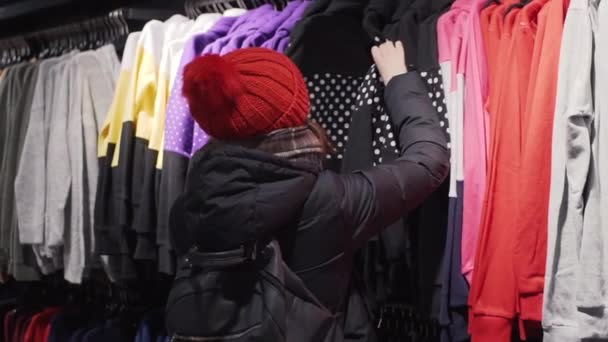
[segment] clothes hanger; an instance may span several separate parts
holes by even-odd
[[[9,65],[14,63],[14,56],[13,45],[11,39],[10,39],[6,42],[7,44],[6,50],[7,54],[7,62],[5,63],[9,64]]]
[[[116,35],[112,41],[113,42],[114,42],[126,34],[122,20],[123,16],[124,10],[121,9],[119,10],[114,11],[113,16],[115,26],[116,30]]]
[[[45,58],[48,57],[52,56],[55,50],[55,44],[51,30],[45,32],[45,38],[48,49],[47,47],[46,51]]]
[[[100,22],[102,23],[103,27],[102,31],[104,32],[103,39],[100,40],[96,47],[97,48],[101,47],[102,46],[108,42],[111,41],[115,33],[114,32],[114,28],[111,17],[107,15],[106,16],[100,17]]]
[[[196,19],[196,18],[193,13],[192,8],[192,1],[190,0],[186,0],[184,4],[184,9],[186,14],[188,18],[192,19]]]
[[[186,15],[189,19],[193,19],[189,10],[189,0],[186,0],[184,3],[184,11]]]
[[[100,38],[101,34],[99,31],[99,27],[98,20],[94,19],[90,21],[89,20],[90,38],[88,46],[88,49],[93,49],[97,43],[97,42]]]
[[[87,31],[85,27],[86,22],[82,22],[78,24],[79,35],[78,33],[77,48],[80,50],[84,50],[86,46],[85,44],[87,35]]]
[[[8,52],[8,63],[10,64],[14,64],[16,59],[16,57],[14,47],[14,43],[12,39],[11,39],[7,42],[8,44],[7,50]]]
[[[26,60],[28,56],[28,53],[27,44],[24,38],[20,36],[18,39],[19,51],[19,53],[21,60]]]
[[[129,33],[130,32],[128,23],[127,22],[125,12],[126,11],[122,10],[119,13],[118,18],[121,25],[121,36],[127,36]]]
[[[111,41],[115,34],[115,28],[111,17],[112,13],[108,13],[106,16],[100,17],[100,22],[102,23],[103,27],[102,31],[104,32],[103,39],[99,41],[99,44],[95,47],[98,48],[102,46],[108,42]]]
[[[110,21],[112,24],[113,31],[113,35],[111,41],[105,43],[110,43],[116,41],[121,35],[122,37],[122,24],[120,23],[119,14],[119,10],[111,12],[110,15]]]
[[[70,28],[68,27],[63,27],[59,30],[61,31],[60,40],[60,47],[61,49],[60,54],[63,54],[70,50]]]
[[[0,40],[0,63],[3,67],[7,65],[8,65],[7,60],[8,51],[7,48],[8,44],[6,40]]]
[[[103,26],[102,30],[104,34],[102,39],[97,43],[99,44],[95,47],[98,48],[102,46],[107,42],[111,41],[114,34],[114,30],[113,25],[110,18],[107,16],[105,16],[100,18],[100,22],[101,22]]]

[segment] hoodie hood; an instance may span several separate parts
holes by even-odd
[[[178,197],[171,210],[170,227],[175,248],[178,255],[182,255],[194,246],[203,251],[221,251],[237,248],[244,243],[274,234],[296,222],[317,178],[317,173],[313,168],[303,164],[296,165],[288,160],[260,151],[240,146],[216,142],[212,142],[195,154],[192,160],[184,193]]]

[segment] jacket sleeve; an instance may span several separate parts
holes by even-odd
[[[343,195],[341,206],[347,226],[352,227],[353,248],[357,249],[387,226],[405,215],[417,206],[440,185],[449,172],[449,158],[446,146],[446,137],[439,126],[437,116],[428,98],[426,89],[417,72],[409,72],[395,77],[387,85],[385,92],[385,103],[399,137],[400,156],[392,162],[380,165],[366,171],[358,171],[350,175],[341,176]]]

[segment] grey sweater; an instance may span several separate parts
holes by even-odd
[[[20,224],[19,235],[23,243],[34,245],[40,267],[45,275],[64,267],[64,278],[73,283],[80,283],[87,268],[93,261],[94,242],[92,233],[95,192],[97,187],[97,137],[113,96],[119,63],[113,46],[107,46],[98,50],[71,54],[41,62],[26,139],[23,158],[19,167],[15,188]]]
[[[97,140],[100,128],[109,109],[113,96],[119,62],[113,46],[109,45],[95,51],[87,51],[73,57],[69,66],[70,107],[68,113],[67,140],[61,156],[69,160],[70,171],[58,185],[63,191],[68,191],[71,195],[69,225],[65,234],[64,257],[64,271],[65,279],[73,283],[80,283],[86,268],[93,263],[94,240],[93,236],[93,217],[95,194],[97,187],[98,168],[97,159]]]
[[[552,169],[549,216],[547,259],[543,321],[545,332],[543,341],[550,342],[580,341],[587,338],[608,338],[608,317],[605,312],[607,289],[606,285],[608,261],[608,236],[605,227],[605,209],[601,209],[600,167],[602,159],[607,157],[600,154],[600,140],[602,136],[600,110],[603,105],[594,102],[594,91],[597,100],[602,101],[605,97],[602,76],[594,73],[594,62],[596,72],[601,72],[608,57],[605,50],[608,46],[598,38],[598,0],[572,0],[567,15],[561,47],[556,108],[553,134]],[[600,7],[605,18],[604,25],[608,25],[606,9],[606,1]]]
[[[25,136],[29,120],[29,115],[38,66],[33,64],[26,63],[9,68],[0,88],[0,108],[2,108],[1,142],[2,150],[0,156],[0,212],[0,241],[2,260],[2,268],[7,271],[20,281],[29,281],[39,279],[39,274],[31,246],[22,246],[18,240],[18,223],[15,205],[14,183],[18,165],[21,159]]]
[[[19,229],[19,236],[22,243],[35,245],[34,249],[42,273],[49,274],[63,267],[61,244],[63,226],[60,231],[51,232],[51,228],[48,224],[47,206],[55,206],[48,203],[49,191],[56,188],[48,184],[49,180],[55,179],[60,174],[54,175],[49,169],[48,151],[58,149],[49,147],[51,124],[60,125],[62,120],[53,117],[58,109],[65,117],[68,106],[60,107],[61,98],[65,104],[67,93],[67,77],[62,78],[66,62],[76,53],[72,53],[56,58],[41,61],[35,88],[30,117],[22,159],[18,169],[15,185],[16,203],[18,211]],[[50,241],[52,235],[55,241]]]

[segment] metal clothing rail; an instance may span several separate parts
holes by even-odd
[[[21,1],[17,3],[0,6],[0,21],[15,18],[25,14],[67,4],[73,0],[27,0],[25,1]]]

